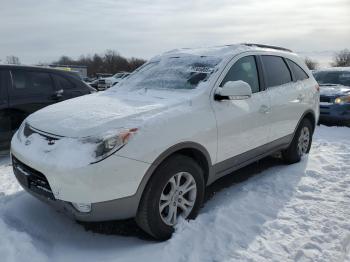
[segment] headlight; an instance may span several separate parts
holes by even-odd
[[[341,96],[343,97],[339,97],[335,99],[334,103],[337,104],[341,104],[350,103],[350,96]]]
[[[26,123],[25,122],[24,120],[21,125],[17,131],[17,138],[21,143],[22,141],[22,134]]]
[[[100,161],[111,155],[123,147],[129,140],[137,131],[139,129],[135,128],[133,128],[123,131],[122,131],[115,135],[106,135],[104,138],[100,139],[96,139],[92,140],[91,138],[86,142],[93,142],[97,144],[97,149],[96,147],[95,154],[96,162]]]

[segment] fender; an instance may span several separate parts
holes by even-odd
[[[136,196],[138,200],[140,200],[143,192],[146,187],[146,186],[152,175],[159,165],[167,158],[173,154],[183,149],[193,149],[198,151],[202,153],[204,156],[208,165],[208,172],[207,177],[208,182],[210,182],[214,176],[214,173],[211,158],[208,151],[207,151],[205,147],[199,144],[194,142],[186,141],[187,142],[182,142],[174,145],[169,148],[159,155],[151,165],[144,175],[140,184],[134,196]]]

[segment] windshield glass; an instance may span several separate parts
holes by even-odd
[[[123,77],[124,74],[122,73],[116,73],[116,74],[112,76],[115,78],[119,78]]]
[[[118,88],[126,88],[130,90],[147,89],[195,89],[200,82],[204,82],[208,80],[210,76],[215,70],[215,66],[219,64],[222,58],[214,57],[192,56],[187,56],[183,57],[163,57],[157,61],[152,61],[144,65],[136,72],[130,75],[127,80],[120,83]]]
[[[320,71],[322,72],[317,72],[314,74],[315,78],[320,85],[324,85],[328,84],[339,85],[350,86],[350,71]]]

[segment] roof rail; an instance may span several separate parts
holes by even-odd
[[[249,46],[253,47],[254,46],[262,48],[266,48],[280,50],[282,51],[293,52],[292,50],[285,48],[277,46],[267,45],[261,44],[247,43],[243,43],[243,45]]]

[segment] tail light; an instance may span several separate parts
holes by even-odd
[[[317,92],[320,92],[320,87],[317,83],[317,85],[315,85],[315,88]]]

